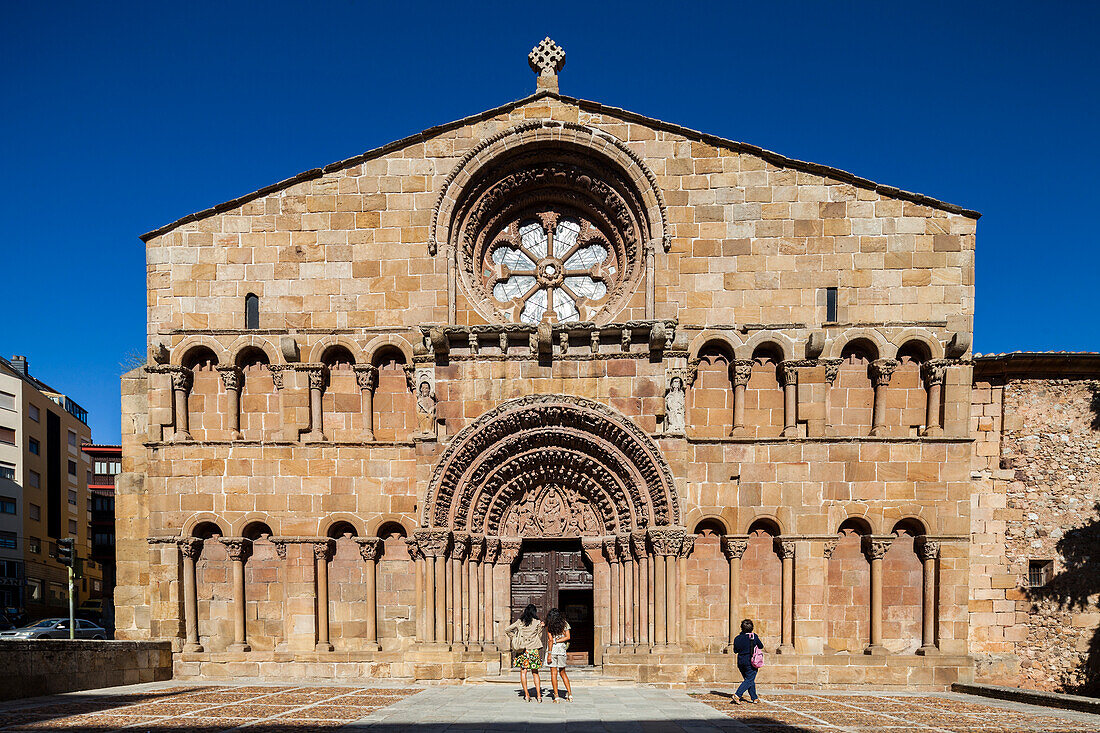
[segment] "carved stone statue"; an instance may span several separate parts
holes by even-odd
[[[418,434],[433,439],[437,438],[437,402],[434,390],[430,381],[422,378],[418,383],[416,399],[418,414]]]
[[[506,511],[502,522],[503,534],[509,536],[534,537],[572,537],[601,535],[603,528],[590,501],[574,488],[550,485],[530,489]]]
[[[665,395],[665,432],[671,434],[683,434],[685,430],[686,412],[686,400],[683,379],[675,375],[669,382]]]

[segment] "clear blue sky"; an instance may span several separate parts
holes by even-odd
[[[683,3],[383,3],[307,2],[70,3],[6,2],[0,12],[0,92],[6,108],[0,118],[0,213],[5,226],[0,274],[0,355],[29,355],[32,372],[89,408],[95,440],[118,441],[120,361],[144,351],[144,253],[138,235],[189,213],[432,126],[530,94],[535,86],[525,55],[547,33],[568,50],[561,91],[857,173],[861,176],[979,210],[976,350],[1100,350],[1094,293],[1100,261],[1096,231],[1100,56],[1098,3],[714,3],[710,8]]]

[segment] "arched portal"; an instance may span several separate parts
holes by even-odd
[[[670,471],[656,444],[632,422],[604,405],[579,397],[560,395],[534,395],[508,401],[486,414],[462,431],[444,454],[429,485],[422,525],[487,535],[525,537],[593,537],[626,533],[657,526],[678,525],[681,517],[680,503]]]

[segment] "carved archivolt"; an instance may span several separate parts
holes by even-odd
[[[464,429],[445,451],[429,485],[422,524],[488,535],[552,537],[596,536],[680,523],[680,506],[672,475],[657,445],[632,422],[603,405],[578,397],[559,395],[534,395],[505,402]]]

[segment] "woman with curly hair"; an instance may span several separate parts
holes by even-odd
[[[529,702],[531,698],[527,684],[527,671],[531,670],[533,674],[537,701],[541,703],[541,684],[538,671],[541,665],[542,657],[541,653],[544,624],[537,616],[537,607],[533,604],[528,604],[519,619],[508,626],[504,631],[510,640],[513,667],[519,669],[523,690],[524,700]]]
[[[546,624],[548,638],[547,647],[547,664],[550,669],[551,677],[551,694],[553,702],[559,702],[557,678],[559,671],[566,690],[565,701],[572,702],[572,698],[570,681],[566,672],[566,654],[570,637],[570,626],[558,608],[553,608],[547,613]]]

